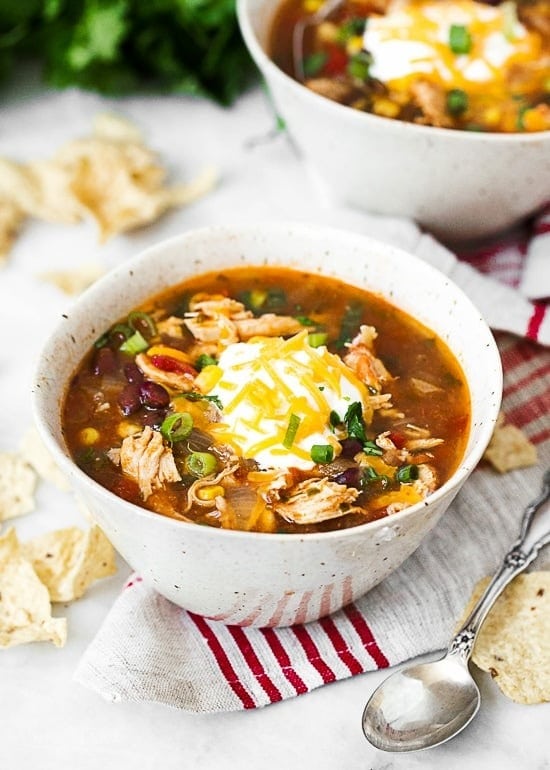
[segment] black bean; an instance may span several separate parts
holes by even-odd
[[[124,373],[127,380],[131,383],[136,383],[141,384],[144,380],[144,376],[140,369],[133,361],[124,365]]]
[[[111,373],[115,370],[117,361],[115,353],[109,347],[104,347],[97,350],[94,355],[92,363],[92,370],[93,374],[100,376]]]
[[[136,383],[130,383],[124,387],[118,398],[118,403],[124,415],[130,415],[137,411],[141,407],[140,394],[140,386]]]
[[[145,381],[139,385],[139,395],[141,403],[147,408],[154,409],[164,408],[168,406],[170,402],[170,396],[166,389],[162,386],[151,381]]]
[[[345,485],[351,487],[359,488],[360,484],[360,480],[359,467],[355,466],[349,468],[335,476],[333,479],[336,483]]]
[[[347,458],[353,458],[357,454],[362,451],[362,445],[357,439],[351,438],[346,438],[341,442],[342,450],[341,456]]]
[[[150,409],[143,412],[143,416],[140,416],[140,421],[144,426],[148,426],[154,429],[158,429],[162,424],[166,416],[167,410],[163,409]]]

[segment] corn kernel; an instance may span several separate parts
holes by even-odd
[[[128,421],[123,421],[118,424],[117,429],[117,433],[122,439],[140,432],[143,428],[138,424],[132,423]]]
[[[209,365],[204,367],[195,379],[194,385],[203,393],[208,393],[215,386],[222,376],[222,371],[218,365]]]
[[[316,37],[319,42],[330,43],[335,43],[338,37],[338,33],[339,29],[337,25],[332,22],[324,21],[318,27],[316,33]]]
[[[224,488],[220,485],[215,485],[213,486],[209,486],[198,489],[196,493],[197,498],[202,501],[210,501],[214,499],[219,496],[225,496],[225,492]]]
[[[529,132],[536,131],[541,131],[550,128],[550,109],[545,105],[540,105],[536,107],[526,110],[523,114],[523,126],[525,130]]]
[[[324,1],[325,0],[304,0],[303,7],[305,11],[311,13],[315,13],[320,8]]]
[[[360,36],[352,36],[348,41],[346,45],[346,52],[350,57],[361,52],[363,48],[363,38]]]
[[[79,433],[79,440],[82,445],[86,446],[90,446],[94,445],[98,441],[100,437],[100,433],[97,429],[90,427],[82,429]]]
[[[500,123],[502,115],[501,110],[496,107],[492,107],[485,110],[483,114],[483,122],[488,126],[496,126]]]
[[[398,115],[399,111],[399,106],[395,104],[388,99],[382,98],[378,98],[374,103],[373,108],[373,112],[377,115],[390,118],[394,118]]]

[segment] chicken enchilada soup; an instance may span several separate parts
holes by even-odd
[[[470,395],[461,368],[445,344],[432,332],[377,295],[327,277],[276,267],[238,268],[198,276],[152,299],[107,330],[80,364],[68,388],[63,409],[64,434],[70,452],[81,469],[113,493],[163,515],[203,525],[261,532],[304,533],[351,527],[395,513],[424,499],[452,475],[464,452],[469,429]]]
[[[389,118],[445,128],[497,132],[530,132],[550,130],[550,2],[544,0],[345,0],[327,17],[322,10],[324,0],[284,0],[273,24],[269,52],[275,63],[314,92],[355,109]]]

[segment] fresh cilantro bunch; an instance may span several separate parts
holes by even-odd
[[[243,90],[253,69],[239,31],[235,13],[235,0],[0,0],[0,77],[7,78],[21,58],[39,58],[43,64],[44,77],[50,85],[60,88],[74,86],[113,95],[134,92],[165,91],[210,97],[227,105]]]

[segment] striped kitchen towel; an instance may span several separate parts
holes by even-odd
[[[387,667],[427,652],[444,648],[477,580],[493,572],[517,533],[522,510],[538,491],[543,470],[550,465],[550,351],[542,345],[550,343],[550,312],[545,300],[550,294],[550,229],[546,215],[529,236],[523,228],[489,246],[471,247],[457,258],[426,235],[419,237],[417,253],[451,275],[479,306],[494,329],[515,332],[517,336],[501,331],[496,334],[505,373],[503,409],[507,421],[523,429],[538,449],[538,465],[500,475],[482,462],[471,476],[440,523],[405,564],[365,596],[336,613],[317,622],[280,629],[241,628],[202,618],[173,605],[133,575],[79,664],[75,679],[110,700],[153,701],[194,712],[216,712],[255,708],[308,692],[316,687],[363,672]],[[537,568],[550,568],[549,556],[544,554],[537,559]]]

